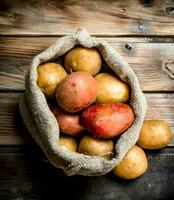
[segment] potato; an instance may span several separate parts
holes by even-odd
[[[103,138],[112,138],[122,133],[127,129],[130,127],[134,120],[134,114],[130,106],[127,105],[122,103],[118,103],[116,104],[100,104],[94,105],[88,108],[83,112],[81,117],[80,119],[80,123],[96,137]]]
[[[69,73],[72,71],[76,72],[77,71],[84,71],[88,72],[93,75],[95,75],[100,71],[101,65],[101,58],[99,52],[94,48],[77,47],[69,51],[69,52],[65,57],[64,64],[66,69]]]
[[[53,96],[54,94],[58,83],[67,76],[67,74],[63,67],[60,65],[56,63],[53,63],[50,62],[46,63],[39,65],[37,69],[38,73],[38,77],[37,82],[39,88],[48,96]]]
[[[80,118],[79,114],[71,114],[64,111],[58,106],[54,106],[56,107],[52,107],[51,110],[55,116],[59,125],[60,131],[71,136],[79,136],[84,129],[84,127],[83,127],[79,124],[79,120]]]
[[[77,142],[74,138],[67,136],[60,136],[59,139],[59,143],[58,143],[62,149],[74,152],[77,152]]]
[[[164,120],[159,120],[156,119],[152,120],[145,120],[143,124],[137,144],[143,148],[148,149],[159,149],[164,147],[168,145],[172,138],[172,134],[167,122]]]
[[[112,140],[106,140],[95,138],[94,138],[91,136],[85,135],[80,141],[78,148],[78,152],[87,155],[96,156],[100,156],[104,158],[110,160],[113,155],[114,145]]]
[[[116,77],[108,73],[101,73],[96,76],[95,77],[95,78],[97,82],[97,95],[96,102],[99,103],[120,103],[120,102],[124,103],[128,102],[130,97],[130,93],[128,85]]]
[[[56,97],[57,101],[61,108],[68,112],[73,113],[80,111],[89,106],[95,101],[96,97],[97,90],[96,85],[96,81],[95,79],[90,73],[82,71],[78,71],[73,73],[69,75],[63,80],[58,84],[56,91]]]
[[[113,173],[117,176],[124,179],[134,179],[140,176],[145,173],[146,169],[147,171],[148,163],[147,158],[143,150],[139,147],[135,145],[135,146],[131,148],[121,162],[113,169]]]

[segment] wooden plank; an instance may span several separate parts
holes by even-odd
[[[134,0],[136,1],[129,0],[125,1],[119,0],[115,1],[115,0],[106,1],[102,0],[95,0],[91,1],[85,0],[81,1],[73,0],[64,1],[58,0],[54,0],[50,1],[46,0],[33,1],[11,0],[12,1],[1,0],[0,9],[0,31],[1,35],[63,35],[71,32],[75,30],[79,27],[84,27],[88,29],[88,31],[95,35],[162,35],[173,35],[174,27],[174,4],[173,0],[164,1],[156,0],[158,1],[150,0]]]
[[[159,152],[152,151],[147,153],[149,165],[147,172],[142,176],[137,179],[130,181],[122,180],[112,175],[111,173],[107,175],[98,177],[90,177],[80,176],[66,177],[62,172],[62,171],[53,167],[49,164],[43,161],[41,152],[32,145],[26,149],[22,149],[17,152],[13,152],[13,148],[8,148],[5,153],[4,147],[0,155],[0,161],[1,165],[0,170],[0,199],[6,200],[13,199],[20,199],[24,200],[33,199],[37,200],[46,199],[56,199],[97,200],[123,200],[127,199],[131,200],[135,200],[171,199],[174,195],[173,187],[174,188],[174,148],[166,148]]]
[[[140,81],[141,86],[144,91],[174,91],[174,80],[169,77],[166,72],[162,70],[164,63],[169,62],[169,60],[174,58],[174,43],[174,39],[170,38],[166,38],[161,39],[155,38],[103,38],[107,41],[121,54],[134,70],[138,76]],[[33,57],[45,49],[55,41],[57,37],[47,37],[49,38],[41,37],[2,37],[0,40],[0,90],[24,90],[24,77]],[[174,67],[174,63],[170,65]],[[174,73],[174,69],[172,69]]]
[[[24,94],[20,93],[0,93],[0,145],[18,145],[30,143],[31,139],[29,135],[25,129],[21,119],[18,112],[18,103],[20,99],[20,97]],[[164,119],[168,121],[173,134],[174,135],[174,93],[168,94],[153,94],[151,93],[146,95],[149,107],[147,113],[146,117],[147,119],[156,118]],[[170,146],[174,146],[174,136],[173,138],[173,139],[169,145]]]
[[[4,93],[0,93],[0,138],[1,138],[0,145],[20,145],[28,143],[30,140],[31,142],[31,138],[26,129],[22,121],[20,114],[19,115],[18,104],[19,102],[22,94],[18,93],[10,93],[8,94]]]

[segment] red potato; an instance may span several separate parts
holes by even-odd
[[[122,103],[117,103],[115,104],[100,104],[92,106],[88,108],[83,112],[80,120],[81,124],[93,134],[93,136],[101,138],[112,138],[122,133],[130,127],[134,120],[134,114],[130,106]]]
[[[80,111],[89,106],[95,101],[97,93],[97,87],[95,78],[89,73],[87,72],[82,71],[78,71],[73,73],[69,75],[57,85],[56,94],[56,98],[59,105],[62,109],[68,112],[73,113]]]
[[[77,114],[71,114],[66,112],[59,107],[57,106],[53,107],[52,106],[51,110],[55,116],[59,125],[59,127],[61,131],[62,132],[67,134],[71,136],[79,136],[84,129],[84,127],[79,124],[79,120],[80,116]]]

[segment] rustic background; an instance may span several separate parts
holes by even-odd
[[[167,119],[174,134],[174,16],[174,0],[127,0],[123,1],[119,0],[61,0],[13,0],[9,1],[5,0],[1,0],[0,3],[0,199],[5,200],[38,200],[42,199],[97,200],[132,200],[147,199],[149,200],[174,199],[174,136],[171,143],[165,149],[158,151],[151,151],[147,152],[149,163],[149,167],[147,173],[141,177],[133,181],[126,181],[118,179],[111,174],[101,177],[83,177],[79,176],[71,177],[65,177],[61,171],[53,167],[45,161],[42,153],[39,148],[30,137],[23,124],[18,111],[18,102],[24,91],[24,77],[31,61],[34,56],[45,49],[58,38],[75,30],[81,26],[85,28],[93,35],[97,37],[103,38],[107,41],[127,60],[138,76],[140,81],[141,87],[145,93],[149,106],[146,118],[158,118]]]

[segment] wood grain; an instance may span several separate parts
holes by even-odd
[[[142,89],[147,92],[146,95],[149,107],[147,112],[146,119],[155,118],[161,118],[167,120],[174,136],[174,81],[173,77],[174,71],[174,50],[174,0],[128,0],[124,1],[118,0],[85,0],[81,1],[77,0],[10,0],[12,1],[1,0],[0,3],[0,199],[7,200],[48,200],[52,199],[101,200],[123,200],[127,199],[132,200],[162,200],[173,199],[174,195],[174,137],[168,147],[158,151],[146,151],[149,163],[149,167],[146,174],[139,178],[133,181],[126,181],[118,179],[111,174],[99,177],[85,177],[81,176],[69,177],[64,176],[61,170],[55,168],[48,163],[39,147],[31,137],[22,122],[18,109],[18,104],[24,89],[24,77],[33,57],[45,49],[60,36],[70,33],[80,27],[86,28],[91,34],[108,41],[127,61],[138,75]],[[162,69],[164,63],[167,68],[166,73]]]
[[[63,35],[71,32],[75,30],[79,27],[86,27],[90,33],[94,35],[113,35],[111,36],[121,35],[173,35],[174,27],[174,4],[173,0],[164,1],[158,0],[129,0],[125,1],[119,0],[111,0],[107,1],[103,0],[95,0],[91,1],[85,0],[81,1],[77,0],[41,0],[35,1],[31,0],[27,1],[19,0],[10,0],[12,1],[1,0],[0,7],[0,34],[3,35]]]
[[[23,124],[19,114],[18,111],[18,104],[20,99],[23,94],[21,93],[0,93],[0,145],[19,145],[26,144],[32,141],[31,140],[31,139]],[[149,107],[147,112],[146,119],[156,118],[163,119],[167,120],[174,135],[174,94],[153,94],[149,93],[151,94],[146,94],[147,100]],[[172,141],[169,145],[170,146],[174,146],[174,137]]]
[[[169,62],[167,61],[174,58],[174,42],[172,38],[162,38],[164,39],[147,38],[103,38],[107,41],[120,53],[130,65],[136,73],[138,75],[142,89],[145,91],[174,91],[174,79],[172,79],[162,70],[163,64]],[[44,50],[56,40],[56,37],[2,37],[0,40],[0,90],[24,90],[24,77],[33,57],[39,53]],[[174,64],[170,64],[173,68],[170,69],[174,72]]]
[[[31,138],[26,129],[24,125],[20,116],[18,108],[18,104],[22,95],[23,94],[13,93],[0,93],[0,138],[0,145],[20,145],[28,143],[30,140],[31,142]]]
[[[98,177],[86,177],[82,176],[66,177],[62,172],[62,171],[53,167],[49,164],[43,161],[42,153],[37,148],[35,145],[30,145],[26,148],[18,148],[18,150],[13,148],[0,148],[0,161],[1,165],[0,170],[0,199],[7,200],[14,200],[18,199],[27,200],[39,200],[43,199],[46,200],[55,199],[96,200],[123,200],[127,199],[132,200],[164,200],[171,199],[174,195],[173,186],[174,188],[174,149],[168,148],[158,151],[153,151],[147,152],[149,166],[147,171],[143,176],[131,181],[122,180],[112,175],[111,173],[107,175]]]

